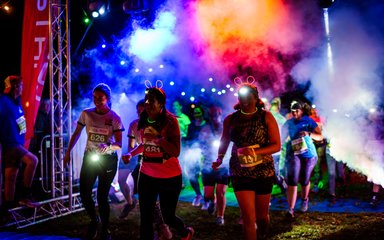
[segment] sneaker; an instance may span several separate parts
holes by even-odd
[[[88,227],[86,238],[89,239],[96,239],[97,235],[97,231],[99,222],[98,218],[96,221],[91,221]]]
[[[107,229],[103,229],[101,233],[101,240],[110,240],[112,239],[111,232]]]
[[[35,202],[35,201],[29,198],[24,198],[20,200],[19,199],[19,203],[22,207],[23,206],[30,208],[36,208],[41,206],[41,205],[39,202]]]
[[[221,226],[225,225],[224,224],[224,217],[217,217],[216,220],[216,225]]]
[[[379,205],[379,201],[377,197],[373,197],[369,204],[371,205],[371,207],[375,208]]]
[[[308,205],[309,199],[308,198],[304,200],[302,200],[302,201],[300,209],[301,212],[307,212],[308,210]]]
[[[211,202],[210,200],[209,205],[207,210],[209,215],[213,215],[215,213],[216,209],[216,205],[212,200]]]
[[[186,231],[187,230],[188,231],[188,235],[186,237],[182,237],[181,240],[189,240],[193,238],[194,233],[194,229],[191,227],[187,227]]]
[[[205,202],[204,202],[202,206],[201,210],[207,210],[209,206],[209,201]]]
[[[197,196],[193,199],[192,204],[192,206],[199,207],[201,203],[202,197],[202,195],[195,195]]]
[[[172,239],[173,235],[168,225],[164,223],[165,224],[161,224],[159,227],[159,231],[161,236],[166,239]]]
[[[286,218],[290,219],[294,219],[294,209],[290,209],[292,208],[288,209],[288,211],[286,213]]]
[[[128,216],[129,213],[136,207],[137,201],[136,199],[133,199],[132,204],[128,204],[128,203],[124,205],[124,207],[119,217],[121,219],[122,219]]]

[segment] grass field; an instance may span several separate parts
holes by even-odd
[[[335,239],[339,240],[346,239],[370,239],[374,240],[384,239],[384,213],[379,210],[371,212],[345,213],[327,212],[315,211],[311,210],[306,213],[297,213],[295,221],[288,221],[285,217],[285,211],[279,210],[272,210],[270,213],[271,219],[269,239]],[[242,239],[242,226],[238,223],[239,217],[239,207],[227,207],[225,217],[225,226],[220,227],[215,225],[215,218],[207,214],[207,212],[191,206],[190,202],[180,202],[177,210],[177,214],[184,219],[185,223],[193,226],[196,232],[194,239],[215,240]],[[20,230],[31,234],[58,235],[76,238],[80,238],[84,235],[88,222],[85,212],[78,213],[46,222]],[[114,239],[138,239],[139,235],[139,208],[134,209],[126,219],[122,220],[118,219],[123,203],[111,204],[111,231]],[[346,198],[358,199],[352,204],[366,204],[370,197],[370,189],[371,185],[360,179],[352,178],[348,187]],[[326,196],[326,192],[324,189],[317,194],[311,193],[311,199],[315,202],[327,201]],[[274,193],[274,198],[283,198],[275,188]],[[233,194],[229,188],[229,201],[233,201]],[[189,188],[184,190],[182,195],[188,195]],[[181,239],[174,231],[174,239]]]

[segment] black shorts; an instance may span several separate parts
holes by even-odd
[[[248,177],[242,177],[232,176],[231,179],[234,192],[241,191],[253,191],[258,195],[263,195],[272,193],[273,184],[275,179],[275,177],[274,176],[265,178],[260,178],[256,179]]]
[[[5,168],[17,168],[21,167],[22,158],[28,153],[28,150],[26,149],[21,145],[18,145],[14,147],[7,147],[2,149],[3,151],[3,163]]]
[[[229,185],[229,178],[228,169],[226,168],[219,168],[218,170],[208,169],[203,169],[202,172],[202,181],[204,186],[214,186],[217,184]]]

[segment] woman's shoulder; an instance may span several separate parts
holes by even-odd
[[[91,107],[93,108],[87,108],[82,111],[82,113],[87,114],[94,113],[95,111],[95,107]]]

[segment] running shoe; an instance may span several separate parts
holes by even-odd
[[[192,206],[199,207],[201,203],[202,197],[203,199],[202,195],[195,195],[197,196],[193,199],[192,204]]]
[[[186,237],[182,237],[181,240],[191,240],[193,237],[194,233],[194,229],[191,227],[187,227],[187,229],[185,229],[189,232],[188,233]]]
[[[201,210],[207,210],[209,206],[209,201],[207,201],[203,203]]]
[[[307,212],[308,210],[308,205],[309,199],[308,198],[304,200],[302,200],[302,201],[300,209],[301,212]]]
[[[225,225],[224,224],[224,217],[217,217],[216,220],[216,225],[221,226]]]
[[[207,210],[209,215],[213,215],[215,213],[216,209],[216,203],[215,205],[214,201],[210,201],[209,204],[209,206]]]
[[[294,210],[290,208],[289,208],[287,212],[286,213],[286,218],[290,219],[294,219]]]
[[[128,203],[124,205],[124,207],[119,217],[121,219],[122,219],[128,216],[129,213],[135,208],[137,204],[137,200],[135,199],[133,199],[132,204],[128,204]]]

